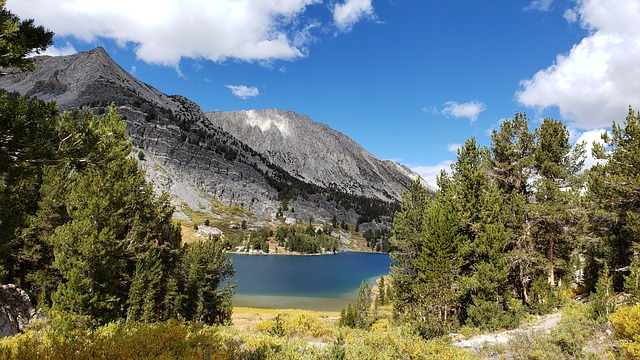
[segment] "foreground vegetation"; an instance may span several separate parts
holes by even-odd
[[[496,344],[480,343],[475,347],[461,348],[450,335],[427,340],[420,336],[414,327],[395,323],[388,316],[379,316],[373,321],[369,330],[339,326],[336,314],[299,310],[236,309],[241,314],[249,314],[259,318],[251,326],[243,328],[172,320],[154,324],[115,322],[94,329],[70,330],[55,329],[44,323],[34,323],[28,331],[10,338],[0,339],[0,359],[85,359],[90,358],[113,359],[426,359],[632,359],[640,357],[640,305],[621,307],[609,317],[594,318],[591,305],[568,300],[562,310],[560,322],[555,327],[534,329],[526,326],[514,331],[508,341]],[[476,328],[465,328],[464,333],[471,337],[481,330]],[[391,308],[382,308],[382,313],[391,313]]]

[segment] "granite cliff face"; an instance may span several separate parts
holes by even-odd
[[[177,203],[185,202],[193,209],[207,210],[210,202],[215,199],[227,205],[236,205],[249,209],[259,218],[272,218],[285,203],[285,216],[307,220],[311,216],[317,221],[328,221],[335,216],[338,220],[353,223],[359,218],[369,220],[391,212],[392,205],[417,175],[396,163],[377,159],[347,137],[323,124],[314,122],[306,116],[274,109],[257,111],[215,112],[205,114],[198,105],[179,95],[169,96],[138,80],[115,63],[101,47],[90,51],[62,57],[37,57],[35,72],[10,74],[0,77],[0,88],[48,101],[56,101],[61,109],[82,108],[101,113],[113,102],[127,124],[127,133],[134,145],[134,153],[142,152],[145,159],[139,163],[158,190],[167,190]],[[295,213],[286,211],[295,208]]]
[[[309,117],[292,112],[287,112],[277,109],[222,112],[218,111],[207,113],[207,117],[212,123],[228,132],[268,158],[273,163],[302,180],[323,187],[332,188],[351,194],[388,201],[396,201],[417,176],[408,169],[392,161],[382,161],[368,152],[348,137],[324,124],[312,121]]]

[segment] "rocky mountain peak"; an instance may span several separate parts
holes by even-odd
[[[265,110],[249,110],[225,112],[218,111],[207,113],[207,118],[215,125],[220,127],[256,150],[267,155],[269,160],[280,167],[295,175],[300,179],[324,187],[335,187],[341,190],[355,195],[376,198],[385,201],[398,201],[402,193],[418,175],[391,161],[383,161],[368,152],[350,138],[322,123],[314,122],[308,116],[276,109]]]
[[[360,218],[374,219],[383,215],[390,215],[393,204],[417,176],[395,162],[381,160],[370,154],[348,137],[301,114],[275,109],[203,113],[199,106],[180,95],[168,96],[135,78],[112,60],[102,47],[69,56],[53,57],[43,56],[36,58],[36,68],[33,72],[14,73],[0,77],[0,88],[48,101],[56,101],[61,109],[86,108],[102,114],[112,102],[127,124],[127,133],[134,145],[134,152],[144,152],[144,161],[139,162],[157,189],[169,191],[177,204],[186,203],[193,209],[209,209],[208,203],[215,201],[248,209],[257,217],[270,218],[283,211],[285,216],[307,220],[312,217],[318,221],[328,221],[335,217],[340,221],[353,223]]]

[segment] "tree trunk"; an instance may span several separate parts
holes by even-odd
[[[550,264],[548,280],[551,285],[554,286],[556,285],[555,277],[554,260],[554,254],[555,238],[552,234],[549,238],[548,258]]]

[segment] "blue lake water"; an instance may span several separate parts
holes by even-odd
[[[350,298],[354,298],[361,281],[368,281],[373,285],[375,279],[389,273],[390,259],[387,254],[345,252],[333,255],[310,256],[230,254],[237,272],[236,276],[237,284],[233,305],[264,308],[294,308],[316,310],[340,310]]]

